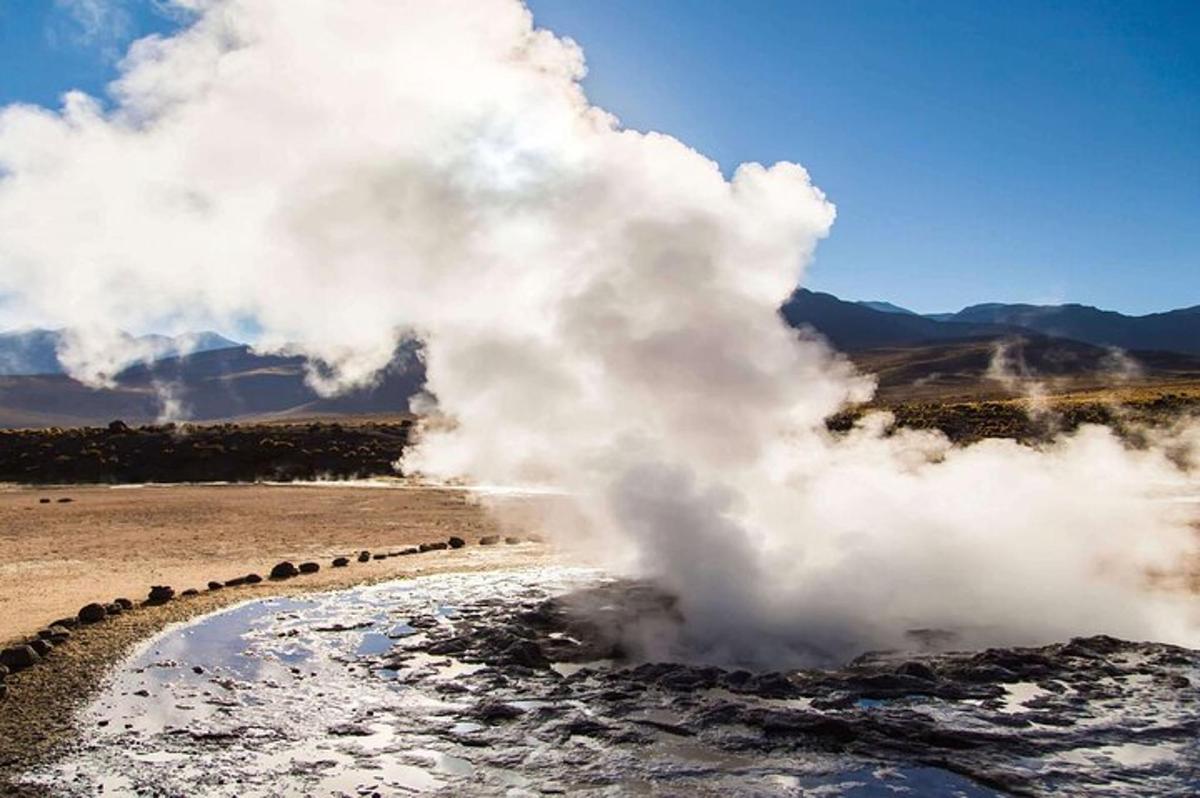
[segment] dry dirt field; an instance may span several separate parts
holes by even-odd
[[[152,584],[170,585],[178,592],[191,587],[203,590],[210,580],[223,581],[253,572],[265,577],[276,562],[314,560],[323,565],[320,573],[304,579],[306,587],[317,589],[413,573],[431,565],[434,556],[442,563],[471,557],[480,536],[499,531],[487,513],[460,491],[431,488],[391,488],[293,484],[289,485],[253,485],[0,487],[0,642],[28,634],[92,601],[108,602],[119,596],[141,601]],[[329,568],[331,558],[367,550],[384,553],[428,541],[443,541],[455,534],[473,545],[459,551],[432,552],[420,557],[400,557],[339,569]]]

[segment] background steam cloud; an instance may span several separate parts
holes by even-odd
[[[583,96],[583,55],[574,43],[535,28],[518,0],[409,1],[188,0],[196,21],[175,37],[141,39],[127,52],[111,110],[80,94],[68,94],[61,111],[9,106],[0,113],[0,284],[31,321],[64,323],[90,331],[65,357],[76,377],[101,382],[121,355],[116,328],[226,328],[249,317],[262,326],[264,348],[290,343],[325,364],[312,377],[328,393],[371,381],[405,333],[424,339],[429,389],[455,423],[428,430],[405,465],[431,475],[562,486],[577,498],[578,523],[680,592],[692,642],[711,657],[804,659],[893,643],[904,628],[969,625],[981,640],[1037,639],[1097,631],[1196,642],[1195,601],[1170,583],[1196,545],[1186,506],[1158,501],[1161,489],[1187,481],[1191,448],[1129,452],[1104,431],[1092,428],[1041,451],[995,441],[960,449],[929,433],[884,437],[877,417],[840,442],[825,433],[821,419],[872,388],[819,342],[800,339],[775,313],[834,219],[834,209],[797,164],[743,165],[727,181],[716,164],[670,136],[626,130]]]

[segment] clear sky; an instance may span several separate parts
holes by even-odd
[[[972,0],[805,2],[798,0],[529,0],[538,24],[578,40],[589,57],[589,96],[631,127],[669,132],[731,169],[743,161],[798,160],[840,208],[831,238],[821,245],[808,285],[852,299],[885,299],[928,313],[985,301],[1082,302],[1136,314],[1200,303],[1200,3],[1195,0],[1062,1]],[[101,95],[130,39],[181,24],[152,0],[0,0],[0,104],[17,101],[56,106],[61,92],[74,87]]]

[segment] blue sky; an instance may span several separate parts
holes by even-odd
[[[847,2],[671,0],[530,0],[537,23],[582,43],[589,60],[588,94],[632,128],[668,131],[721,163],[728,172],[741,161],[798,160],[839,206],[839,220],[819,251],[807,284],[852,299],[886,299],[922,311],[946,310],[981,301],[1085,302],[1136,314],[1200,303],[1200,2],[1137,2],[1078,2],[854,0]],[[56,106],[62,91],[77,87],[98,95],[115,72],[117,57],[132,38],[178,25],[151,0],[67,2],[0,0],[0,104],[18,101]]]

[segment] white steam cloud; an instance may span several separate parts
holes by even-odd
[[[1103,429],[1087,429],[1039,451],[999,440],[959,449],[929,432],[885,436],[883,420],[872,417],[843,441],[828,435],[821,422],[846,402],[867,398],[872,385],[817,341],[801,339],[776,313],[834,219],[834,209],[797,164],[743,165],[727,181],[716,164],[669,135],[629,131],[583,96],[583,54],[574,43],[537,28],[518,0],[209,0],[188,0],[196,21],[174,37],[141,39],[126,54],[111,110],[76,92],[59,112],[18,105],[0,112],[0,288],[33,321],[108,332],[66,358],[75,375],[95,381],[110,373],[116,328],[229,328],[245,318],[262,325],[264,347],[292,344],[326,364],[318,387],[331,392],[367,382],[389,361],[401,334],[424,339],[429,389],[451,422],[428,430],[405,464],[427,474],[497,483],[554,484],[575,495],[581,525],[679,592],[693,643],[719,659],[842,656],[862,647],[897,644],[908,627],[967,629],[975,641],[1035,640],[1094,632],[1197,642],[1196,600],[1172,581],[1197,550],[1189,505],[1161,501],[1162,491],[1188,485],[1191,449],[1129,451]]]

